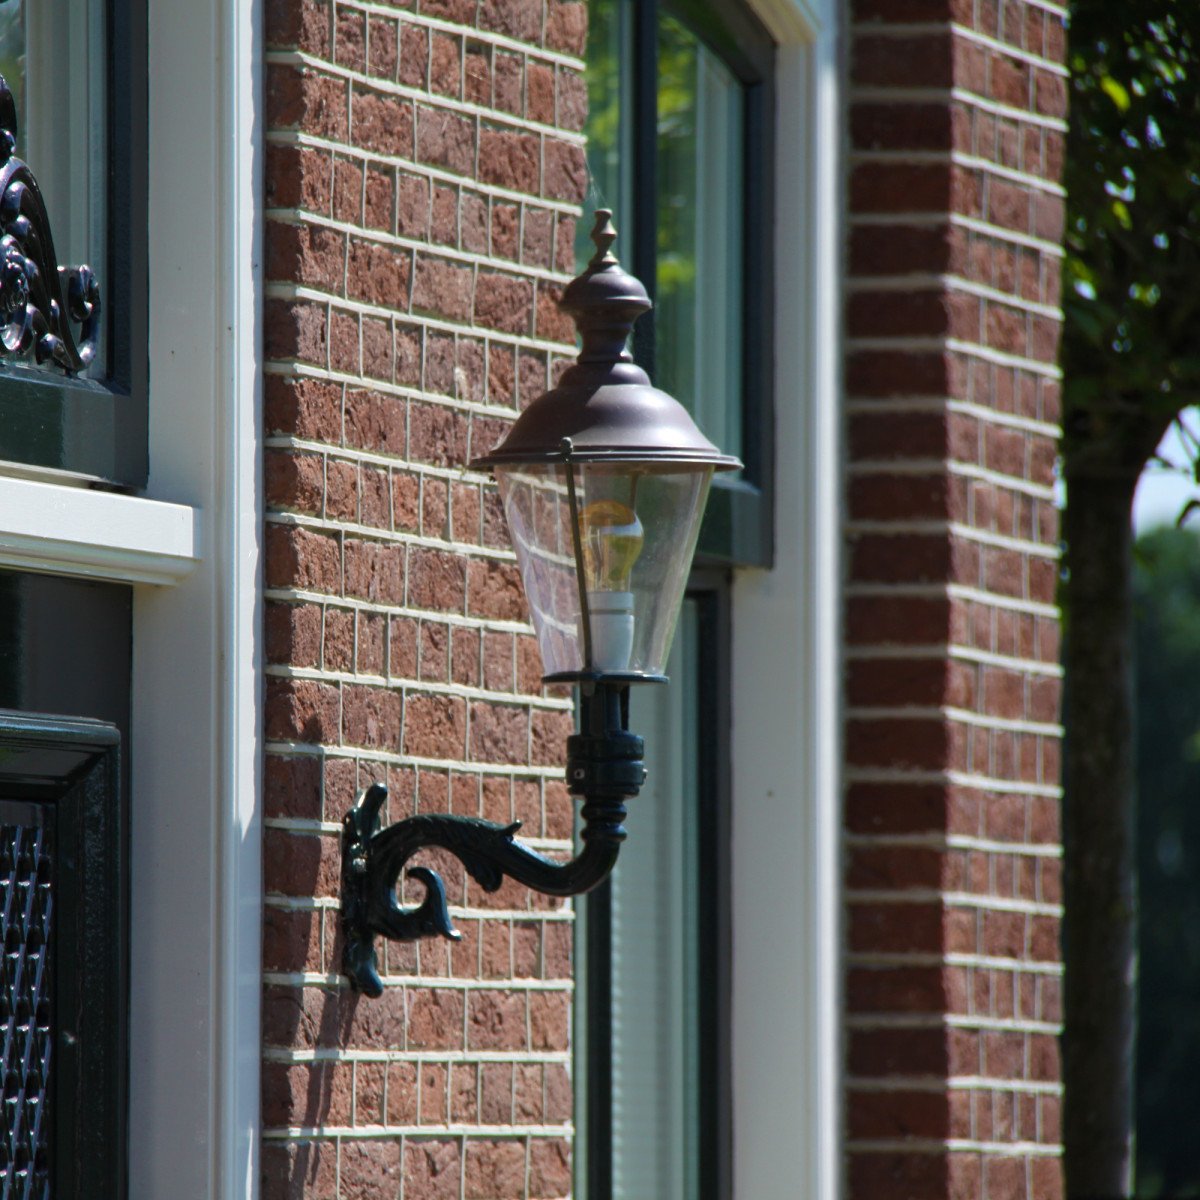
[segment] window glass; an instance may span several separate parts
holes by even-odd
[[[724,473],[715,481],[699,543],[699,555],[707,562],[769,566],[772,552],[771,483],[773,464],[771,429],[772,326],[770,137],[772,125],[774,48],[764,30],[734,0],[590,0],[587,57],[589,113],[585,129],[590,180],[586,209],[611,208],[620,237],[616,248],[623,265],[646,284],[655,306],[635,327],[631,349],[654,382],[683,403],[707,437],[745,462],[745,471]],[[590,210],[579,226],[575,255],[580,266],[592,255]]]
[[[61,268],[90,266],[98,283],[101,303],[98,325],[91,330],[95,355],[87,368],[73,374],[48,362],[38,366],[33,355],[0,359],[0,463],[63,470],[132,487],[142,486],[147,476],[146,248],[146,14],[143,0],[0,0],[0,70],[12,89],[17,112],[16,155],[29,166],[45,203],[56,263]],[[69,323],[72,340],[80,338],[79,324]]]
[[[664,14],[658,28],[659,73],[657,115],[658,150],[655,373],[657,385],[686,403],[704,432],[727,454],[742,454],[742,259],[743,101],[741,85],[726,66],[678,19]]]
[[[0,71],[14,95],[19,115],[25,111],[25,91],[24,86],[26,59],[25,0],[0,0]]]
[[[671,686],[632,688],[630,726],[646,739],[647,782],[631,809],[628,838],[612,881],[612,1200],[643,1200],[648,1196],[698,1200],[704,1195],[699,1181],[701,979],[698,899],[698,682],[699,617],[697,600],[689,596],[680,612],[678,637],[668,666]]]
[[[29,164],[41,191],[49,214],[58,266],[90,265],[100,279],[102,295],[106,293],[106,213],[107,147],[105,12],[102,0],[0,0],[0,69],[15,96],[18,116],[17,155]],[[94,378],[105,377],[105,348],[101,337],[88,376]]]

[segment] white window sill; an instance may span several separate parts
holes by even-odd
[[[163,585],[175,584],[191,572],[199,559],[198,512],[190,506],[17,478],[0,478],[0,566],[123,582]]]

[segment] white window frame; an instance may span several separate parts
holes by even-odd
[[[840,392],[840,71],[837,46],[838,8],[832,0],[750,0],[777,44],[776,178],[775,557],[772,570],[740,569],[734,573],[732,620],[732,940],[733,1188],[735,1200],[788,1196],[834,1200],[841,1191],[840,724],[840,650],[838,516],[841,481]]]
[[[150,0],[149,23],[149,475],[144,495],[129,496],[90,491],[63,473],[0,466],[0,565],[133,584],[129,1200],[227,1200],[258,1195],[261,934],[260,732],[260,338],[261,2]]]

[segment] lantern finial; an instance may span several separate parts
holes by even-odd
[[[589,269],[598,270],[611,265],[616,265],[618,261],[611,248],[618,235],[617,231],[612,223],[612,211],[607,209],[599,209],[595,211],[595,224],[590,236],[597,249],[588,264]]]

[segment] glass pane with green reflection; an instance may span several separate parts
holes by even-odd
[[[669,15],[661,17],[658,32],[658,185],[655,382],[687,405],[704,432],[728,453],[741,454],[742,294],[742,251],[743,101],[741,85],[719,58],[679,21]]]
[[[678,636],[670,658],[670,686],[633,688],[630,725],[645,737],[648,777],[628,820],[630,835],[612,879],[612,1200],[698,1200],[708,1192],[700,1178],[701,1098],[700,1088],[702,976],[699,910],[700,892],[698,836],[700,736],[700,614],[698,600],[688,596],[680,612]]]
[[[725,64],[680,20],[660,10],[657,37],[657,212],[641,214],[656,224],[654,383],[681,400],[704,432],[728,453],[742,453],[742,358],[744,100],[742,86]],[[635,193],[632,85],[634,5],[627,0],[593,0],[589,5],[588,70],[589,117],[586,127],[590,184],[575,249],[580,267],[592,253],[590,210],[599,207],[612,208],[621,238],[617,250],[630,270],[635,216],[641,198]]]
[[[0,0],[0,71],[14,96],[19,114],[25,109],[25,77],[26,55],[25,10],[24,0]]]
[[[586,126],[589,186],[584,205],[585,219],[579,223],[576,242],[576,259],[580,269],[595,251],[588,237],[592,225],[591,212],[598,208],[612,209],[620,236],[618,253],[624,253],[629,268],[628,256],[633,245],[632,148],[632,5],[625,0],[595,0],[590,4],[587,49],[588,118]]]

